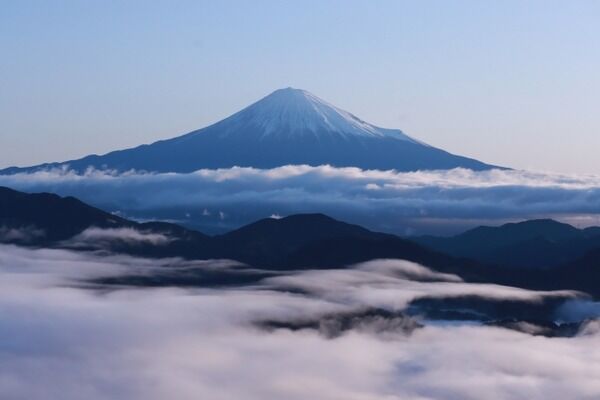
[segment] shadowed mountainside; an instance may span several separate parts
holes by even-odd
[[[309,269],[338,268],[373,259],[394,258],[416,262],[440,272],[456,274],[468,282],[488,282],[540,290],[561,289],[581,290],[594,295],[600,295],[599,247],[591,250],[576,260],[552,269],[510,268],[492,265],[431,250],[415,242],[393,235],[373,232],[359,226],[338,221],[322,214],[300,214],[279,219],[267,218],[220,236],[210,236],[169,223],[160,222],[138,223],[111,214],[90,206],[72,197],[61,197],[51,194],[28,194],[0,187],[0,242],[39,247],[62,248],[113,252],[153,258],[177,257],[192,260],[221,258],[235,260],[256,268],[273,271]],[[554,228],[548,231],[548,236],[561,239],[570,238],[575,229],[545,221],[531,223],[536,227],[547,225]],[[233,280],[228,276],[224,277],[216,271],[205,283]],[[490,232],[486,229],[477,229],[466,235],[477,244],[475,232]],[[488,233],[482,241],[492,240]],[[186,284],[178,277],[179,284]],[[504,229],[516,229],[512,226]]]
[[[547,219],[540,219],[514,223],[510,223],[497,227],[481,226],[452,237],[445,237],[425,236],[412,238],[417,242],[429,248],[459,257],[466,257],[486,263],[519,268],[554,268],[574,261],[594,249],[600,247],[600,227],[593,227],[582,229],[578,229],[570,225]]]

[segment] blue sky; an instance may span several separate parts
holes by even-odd
[[[0,167],[69,159],[167,138],[213,123],[278,88],[290,86],[302,88],[377,125],[404,129],[408,134],[442,148],[489,162],[515,167],[570,172],[600,172],[600,113],[596,112],[600,101],[600,1],[378,1],[370,2],[348,1],[173,1],[165,2],[3,1],[0,16]]]

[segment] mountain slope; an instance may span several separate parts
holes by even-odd
[[[587,251],[600,246],[600,233],[599,229],[589,228],[581,230],[570,225],[547,219],[542,219],[506,224],[499,227],[478,227],[456,236],[447,238],[428,236],[413,239],[419,243],[432,249],[456,256],[465,257],[492,264],[524,268],[548,268],[557,267],[583,256]]]
[[[27,194],[0,187],[0,243],[7,243],[54,248],[68,248],[78,250],[100,250],[153,258],[177,257],[192,260],[216,258],[228,258],[259,268],[272,271],[330,268],[338,268],[369,260],[384,258],[402,259],[419,263],[438,271],[455,274],[470,282],[487,282],[539,290],[560,289],[582,290],[600,297],[599,246],[577,261],[552,269],[520,269],[517,274],[513,269],[490,266],[480,262],[450,256],[426,248],[412,241],[388,234],[373,232],[359,226],[338,221],[321,214],[295,215],[280,219],[264,219],[224,235],[211,237],[173,224],[160,222],[139,223],[121,218],[87,205],[73,198],[63,198],[50,194]],[[210,270],[178,270],[158,278],[134,278],[135,282],[144,285],[162,285],[167,283],[188,286],[225,285],[256,282],[270,273],[246,268],[226,268]],[[598,233],[596,229],[587,229],[585,234]],[[558,230],[553,235],[563,236]]]
[[[209,236],[173,224],[160,222],[139,223],[128,220],[88,205],[73,197],[62,197],[49,193],[36,193],[32,194],[20,192],[4,187],[0,187],[0,242],[38,246],[72,246],[94,249],[101,247],[107,249],[135,254],[153,256],[162,255],[167,256],[187,254],[191,250],[182,245],[189,245],[194,249],[200,246],[204,248]],[[169,246],[157,246],[152,239],[169,236]]]
[[[89,226],[94,226],[102,228],[111,228],[127,226],[131,225],[129,221],[90,206],[72,197],[61,197],[57,195],[48,193],[27,194],[0,186],[0,228],[4,233],[3,237],[5,242],[36,244],[46,244],[67,239],[81,232]]]
[[[341,222],[322,214],[301,214],[278,219],[269,218],[261,220],[215,238],[218,243],[231,254],[235,254],[237,259],[243,259],[252,264],[258,262],[270,264],[279,262],[289,254],[299,250],[304,246],[312,242],[343,237],[355,237],[364,238],[379,235],[362,227]]]
[[[493,166],[468,158],[454,155],[423,143],[408,136],[399,130],[380,128],[361,120],[355,116],[332,105],[303,90],[288,88],[278,90],[237,113],[215,124],[179,137],[129,149],[112,152],[101,156],[94,155],[62,163],[50,163],[27,168],[8,168],[0,172],[6,174],[31,171],[68,165],[71,169],[82,172],[89,168],[125,171],[133,169],[160,172],[189,172],[204,168],[229,168],[235,166],[269,168],[292,164],[322,165],[328,164],[340,167],[353,166],[365,169],[396,169],[402,171],[425,169],[449,169],[459,167],[481,170],[493,168]]]
[[[425,264],[440,271],[456,273],[474,279],[478,278],[479,266],[470,261],[451,257],[429,250],[414,242],[389,234],[373,232],[360,226],[339,221],[322,214],[299,214],[279,219],[264,219],[223,235],[215,237],[216,245],[227,256],[246,263],[276,269],[312,269],[341,267],[378,258],[398,258]]]
[[[264,219],[223,235],[213,237],[169,223],[158,222],[140,223],[127,220],[87,205],[72,197],[63,198],[52,194],[28,194],[0,187],[0,242],[50,247],[63,247],[88,250],[103,250],[149,257],[180,257],[190,259],[224,258],[236,260],[257,267],[280,270],[296,268],[316,268],[339,267],[376,258],[387,257],[400,258],[417,262],[426,262],[433,268],[463,267],[469,263],[428,250],[417,244],[393,235],[372,232],[362,227],[342,222],[321,214],[300,214],[278,219]]]

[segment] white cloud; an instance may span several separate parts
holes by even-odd
[[[123,174],[108,173],[91,170],[81,176],[66,170],[50,171],[0,177],[0,184],[27,191],[53,191],[65,195],[73,195],[100,207],[143,219],[156,218],[177,220],[187,213],[197,217],[184,221],[211,230],[225,230],[275,214],[288,215],[301,212],[321,212],[379,230],[396,232],[451,231],[470,225],[547,216],[587,225],[600,223],[600,175],[574,175],[521,171],[494,170],[477,172],[463,169],[411,172],[379,171],[348,168],[297,166],[285,166],[267,170],[240,168],[198,171],[188,174],[165,173],[149,174],[130,172]]]
[[[413,262],[401,260],[375,260],[364,263],[357,264],[347,269],[305,271],[289,275],[267,278],[264,282],[278,286],[302,290],[336,303],[349,303],[357,305],[381,308],[396,311],[404,309],[412,299],[422,297],[438,297],[475,296],[491,299],[502,299],[538,302],[547,296],[578,297],[578,293],[573,291],[533,291],[492,284],[476,284],[464,283],[457,275],[438,273]],[[417,281],[421,279],[428,280],[423,282]]]
[[[72,247],[85,246],[91,246],[101,248],[116,242],[124,242],[128,244],[147,244],[160,246],[168,244],[172,239],[164,234],[140,231],[133,228],[108,228],[90,227],[68,240],[65,244]]]
[[[21,227],[12,227],[0,226],[0,242],[13,242],[28,243],[45,235],[44,231],[33,226]]]
[[[444,282],[413,282],[405,279],[408,274],[431,278],[432,272],[419,265],[397,261],[370,262],[357,266],[354,271],[324,271],[293,274],[296,283],[310,286],[311,294],[276,293],[265,286],[213,290],[151,289],[89,290],[77,285],[78,279],[163,268],[169,265],[193,266],[180,260],[146,260],[121,256],[104,257],[61,250],[35,250],[0,245],[0,392],[3,398],[34,400],[56,398],[65,400],[128,399],[161,400],[166,398],[232,400],[308,399],[327,400],[495,399],[518,400],[592,399],[600,397],[600,334],[591,328],[585,335],[569,339],[548,339],[496,328],[479,326],[427,326],[409,335],[380,335],[364,330],[351,331],[335,339],[328,339],[311,330],[264,332],[251,323],[260,318],[298,318],[367,306],[373,298],[382,304],[393,305],[394,298],[407,291],[407,298],[423,292],[448,293],[453,286],[459,294],[466,290],[532,299],[541,294],[517,289],[466,284],[451,276],[432,276]],[[219,268],[224,261],[193,263],[197,268]],[[319,287],[329,287],[329,296],[319,294]]]

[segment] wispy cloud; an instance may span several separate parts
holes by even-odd
[[[260,218],[304,212],[324,212],[338,218],[365,225],[375,229],[400,233],[453,230],[469,225],[539,217],[552,217],[587,225],[600,223],[600,175],[574,175],[521,171],[494,170],[478,172],[462,169],[401,173],[393,171],[373,171],[351,168],[285,166],[273,169],[236,168],[215,170],[201,170],[188,174],[142,174],[133,172],[118,174],[91,170],[82,176],[67,170],[59,170],[0,177],[0,184],[28,191],[50,191],[76,196],[101,207],[135,217],[172,219],[209,229],[228,229]]]
[[[0,242],[18,242],[24,244],[29,243],[36,239],[43,237],[46,233],[42,230],[33,226],[17,227],[12,227],[0,226]]]
[[[119,242],[130,244],[148,244],[158,246],[167,244],[173,239],[164,234],[142,231],[132,228],[107,228],[89,227],[63,244],[69,247],[78,247],[82,246],[103,248]]]

